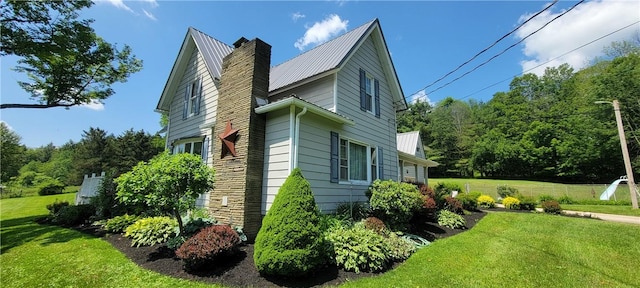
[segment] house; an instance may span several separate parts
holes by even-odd
[[[422,143],[419,131],[410,131],[412,132],[398,133],[396,137],[399,161],[398,168],[399,169],[398,174],[401,175],[400,181],[411,182],[418,182],[428,184],[428,167],[435,167],[439,165],[437,162],[431,160],[425,159],[425,154],[424,147]]]
[[[198,204],[207,207],[220,222],[242,225],[249,236],[258,232],[262,219],[291,170],[298,166],[313,189],[317,203],[323,212],[332,211],[338,203],[367,200],[364,194],[371,182],[377,178],[401,180],[399,164],[408,163],[425,164],[415,154],[405,153],[399,158],[396,134],[396,111],[406,110],[407,106],[378,19],[365,24],[276,66],[270,66],[271,46],[260,39],[248,40],[242,37],[231,46],[221,42],[193,28],[189,28],[157,105],[157,111],[168,113],[169,121],[166,132],[167,148],[174,153],[192,153],[201,155],[205,162],[216,169],[215,189],[200,198]]]

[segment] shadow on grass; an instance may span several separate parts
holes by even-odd
[[[62,243],[70,241],[74,239],[84,238],[88,239],[95,238],[94,236],[78,232],[72,229],[64,228],[58,226],[48,225],[43,225],[36,223],[36,219],[43,217],[41,216],[31,216],[27,217],[9,219],[0,221],[0,239],[2,239],[0,247],[0,254],[4,254],[11,249],[37,239],[41,241],[40,244],[44,246],[56,243]]]

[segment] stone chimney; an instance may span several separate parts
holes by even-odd
[[[229,224],[242,226],[249,239],[254,239],[261,225],[262,185],[264,164],[265,116],[256,114],[254,109],[258,106],[256,98],[268,99],[271,46],[259,39],[249,41],[243,37],[234,43],[235,50],[223,59],[221,81],[213,139],[214,143],[213,166],[215,170],[215,188],[210,194],[209,210],[219,222]]]

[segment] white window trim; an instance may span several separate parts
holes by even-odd
[[[377,146],[372,146],[363,142],[340,136],[338,142],[338,174],[339,184],[360,185],[370,185],[373,181],[373,176],[371,172],[372,161],[371,156],[371,149],[373,148],[377,154]],[[341,162],[342,157],[341,150],[342,140],[347,141],[347,176],[349,177],[350,173],[349,171],[350,157],[348,154],[350,150],[349,147],[350,143],[356,144],[362,146],[366,148],[366,162],[367,180],[343,180],[341,176],[341,171],[342,167]],[[379,164],[379,160],[376,163],[376,169]]]
[[[193,154],[193,152],[194,143],[201,143],[201,149],[200,154],[194,154],[195,155],[202,156],[202,154],[206,148],[202,146],[204,146],[204,138],[200,137],[196,137],[198,138],[194,138],[182,139],[173,143],[172,146],[172,154],[184,153],[189,153]],[[187,143],[191,144],[191,151],[189,152],[184,152],[184,148]],[[182,151],[179,151],[180,147],[182,147]]]

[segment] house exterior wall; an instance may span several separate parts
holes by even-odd
[[[314,104],[328,110],[334,110],[334,76],[330,75],[323,78],[294,88],[269,97],[270,102],[274,102],[284,98],[286,98],[294,94],[299,98]]]
[[[202,54],[194,47],[189,57],[189,61],[187,65],[171,102],[169,114],[169,123],[166,138],[167,148],[171,149],[171,145],[177,140],[189,137],[203,137],[212,138],[212,127],[216,117],[218,90],[213,80],[206,67]],[[183,119],[184,96],[188,85],[198,78],[202,80],[202,95],[200,111],[199,115],[191,115],[187,119]],[[198,199],[196,205],[199,207],[205,207],[208,203],[209,193],[204,193]],[[206,162],[210,167],[212,164],[212,152],[211,145],[205,149],[209,149],[208,157]]]
[[[338,73],[337,96],[337,114],[346,115],[357,124],[353,126],[344,126],[340,134],[358,141],[382,147],[383,153],[384,179],[396,179],[398,161],[396,139],[396,112],[387,79],[382,69],[375,46],[371,38],[367,38],[358,50]],[[359,71],[360,67],[379,81],[380,95],[380,118],[376,118],[372,113],[360,110],[359,87]]]
[[[262,194],[262,200],[261,213],[264,215],[272,203],[280,188],[290,173],[290,125],[291,125],[289,109],[283,109],[266,114],[266,118],[267,124],[265,130],[265,143],[264,168]]]

